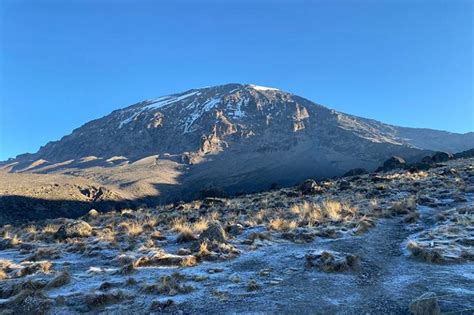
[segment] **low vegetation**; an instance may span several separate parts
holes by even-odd
[[[180,295],[186,296],[215,285],[215,281],[223,281],[233,289],[212,290],[212,298],[227,300],[234,290],[240,290],[246,294],[256,294],[270,286],[279,285],[282,281],[280,271],[265,270],[257,274],[247,274],[241,272],[219,279],[220,267],[208,267],[207,275],[191,273],[196,266],[229,261],[241,255],[249,255],[269,245],[298,243],[316,247],[294,265],[310,272],[336,273],[358,273],[364,258],[352,253],[317,249],[318,241],[342,238],[359,238],[375,229],[381,220],[391,220],[413,232],[407,242],[407,258],[435,264],[474,262],[474,208],[465,202],[473,177],[473,168],[468,162],[450,165],[457,170],[444,176],[446,169],[432,169],[422,172],[394,171],[386,173],[367,174],[312,184],[231,198],[210,198],[174,205],[100,213],[95,210],[76,220],[59,218],[15,226],[6,225],[0,228],[0,248],[8,257],[0,259],[0,298],[5,300],[0,307],[13,311],[31,311],[21,299],[27,298],[47,310],[54,305],[63,311],[98,312],[109,307],[133,301],[134,295],[171,296]],[[150,298],[146,310],[179,309],[179,304]],[[65,296],[67,291],[69,303],[58,299],[53,302],[51,296]],[[464,206],[450,207],[444,200],[453,200],[452,204]],[[424,207],[434,212],[427,215]]]

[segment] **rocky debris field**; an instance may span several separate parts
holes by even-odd
[[[459,159],[445,162],[425,171],[411,170],[393,170],[382,173],[366,174],[319,182],[308,180],[300,186],[231,198],[213,198],[152,208],[101,213],[94,210],[77,220],[59,218],[20,225],[3,225],[0,231],[0,314],[43,313],[47,314],[102,313],[226,313],[243,312],[347,314],[429,314],[442,312],[472,315],[474,304],[474,159]]]

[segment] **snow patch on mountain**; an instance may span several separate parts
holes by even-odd
[[[183,95],[177,96],[167,96],[161,97],[153,101],[153,103],[142,108],[142,110],[145,110],[158,109],[171,104],[181,101],[194,95],[198,96],[202,93],[198,91],[192,91],[194,92],[187,93]]]
[[[119,129],[134,120],[140,114],[145,111],[152,110],[156,110],[167,106],[184,100],[192,96],[197,96],[201,95],[201,91],[193,91],[188,93],[177,95],[163,96],[153,100],[149,101],[149,104],[144,106],[133,112],[133,114],[119,123]]]
[[[241,118],[245,117],[245,112],[242,107],[248,104],[249,103],[249,99],[247,98],[241,98],[240,100],[235,103],[228,103],[226,109],[228,110],[228,114],[234,118]]]
[[[200,105],[194,102],[193,101],[190,105],[190,106],[194,106],[194,111],[187,117],[183,123],[184,125],[184,129],[183,133],[187,133],[191,131],[191,127],[197,119],[198,119],[205,113],[211,110],[217,106],[223,100],[219,97],[217,98],[213,98],[209,99],[200,106],[197,105]]]
[[[279,91],[279,89],[270,87],[261,86],[250,84],[249,86],[255,90],[262,91],[269,91],[267,90],[275,91]]]

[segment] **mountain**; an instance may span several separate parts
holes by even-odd
[[[340,175],[353,168],[375,169],[391,155],[399,155],[408,160],[415,160],[434,150],[454,152],[466,150],[474,146],[474,133],[458,134],[434,130],[399,127],[338,112],[296,95],[276,89],[248,84],[228,84],[197,89],[144,101],[115,111],[104,117],[87,123],[61,139],[47,144],[34,154],[24,154],[1,164],[3,170],[10,173],[26,173],[51,174],[85,178],[105,186],[120,195],[132,198],[154,198],[158,203],[193,198],[207,190],[223,190],[227,193],[249,192],[269,188],[271,184],[292,185],[306,178],[322,178]]]

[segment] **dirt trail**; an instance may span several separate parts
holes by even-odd
[[[286,243],[274,244],[243,255],[236,260],[220,264],[224,271],[211,278],[207,291],[179,306],[186,313],[206,313],[247,312],[341,314],[407,314],[410,301],[428,291],[434,292],[439,296],[446,296],[440,299],[440,305],[443,312],[454,312],[458,314],[473,314],[463,310],[474,308],[474,264],[435,265],[416,260],[408,256],[404,248],[406,240],[416,231],[398,218],[380,220],[376,227],[360,237],[349,237],[338,239],[318,239],[312,243],[302,245]],[[304,253],[314,249],[328,249],[355,254],[361,257],[361,267],[357,272],[335,273],[327,273],[305,267]],[[247,275],[246,280],[253,278],[262,285],[262,289],[252,292],[247,292],[232,285],[222,286],[232,274]],[[434,212],[439,210],[424,208],[422,212],[420,225],[426,228],[434,223],[431,219]],[[208,297],[215,294],[216,290],[224,296],[221,300]],[[266,269],[270,269],[269,275],[261,277],[260,273]],[[273,279],[282,280],[277,284],[272,283]],[[206,268],[201,266],[196,269]]]

